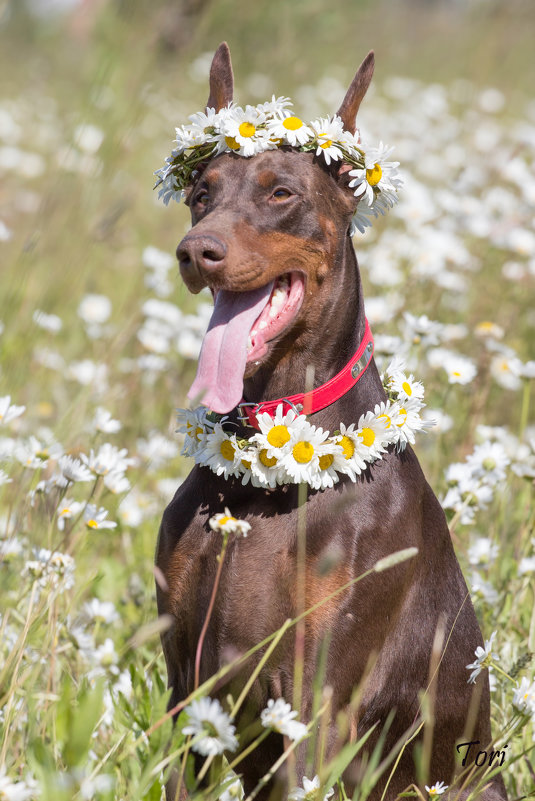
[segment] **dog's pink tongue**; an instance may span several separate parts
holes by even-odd
[[[247,357],[247,342],[253,324],[268,303],[273,286],[273,282],[266,286],[247,292],[234,292],[221,290],[217,293],[214,310],[202,345],[196,377],[187,396],[192,400],[200,396],[203,405],[218,413],[225,413],[231,410],[241,401],[243,392],[243,379]]]

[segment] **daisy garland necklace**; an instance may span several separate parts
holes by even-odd
[[[223,429],[226,418],[216,421],[205,406],[192,410],[180,409],[177,416],[178,429],[185,437],[182,453],[193,458],[198,465],[208,467],[219,476],[241,478],[242,483],[265,488],[273,488],[278,485],[306,483],[316,490],[322,490],[335,485],[344,474],[354,481],[371,464],[382,457],[391,444],[400,450],[415,442],[415,432],[424,432],[434,424],[421,418],[420,413],[425,405],[423,384],[404,372],[402,361],[394,360],[382,376],[387,400],[375,405],[374,410],[361,415],[358,422],[346,426],[342,422],[338,431],[331,433],[309,423],[306,416],[291,409],[285,412],[281,403],[273,416],[262,412],[256,415],[259,432],[247,440]]]
[[[271,101],[254,106],[248,105],[244,109],[234,104],[217,111],[212,108],[189,116],[190,124],[176,128],[175,147],[167,158],[164,166],[156,171],[158,195],[166,205],[173,199],[179,201],[185,197],[187,188],[194,183],[206,162],[223,153],[231,153],[248,158],[268,150],[286,146],[302,152],[313,152],[329,166],[332,161],[349,165],[350,186],[359,200],[358,207],[352,219],[351,232],[362,231],[372,225],[372,219],[385,214],[397,201],[403,182],[397,170],[399,163],[387,160],[393,149],[380,143],[378,147],[363,147],[358,130],[354,135],[344,130],[341,118],[337,116],[322,118],[306,123],[288,109],[292,104],[289,98],[273,96]]]

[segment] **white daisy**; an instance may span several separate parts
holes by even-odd
[[[473,361],[467,357],[452,353],[445,361],[443,367],[447,374],[449,383],[465,385],[471,382],[477,373],[476,367]]]
[[[397,200],[397,193],[402,185],[402,180],[397,171],[400,162],[392,162],[387,160],[393,149],[386,146],[381,142],[378,148],[366,148],[364,167],[351,170],[348,174],[354,178],[349,184],[350,188],[355,188],[354,195],[363,199],[368,206],[372,206],[378,197],[378,192],[382,197],[382,201],[392,206]]]
[[[29,784],[24,781],[12,781],[7,775],[5,765],[0,766],[0,798],[9,801],[25,801],[35,796],[35,788],[32,788]]]
[[[332,160],[337,161],[343,159],[343,153],[341,145],[344,136],[343,123],[340,117],[336,116],[329,118],[321,118],[310,123],[310,126],[316,134],[317,142],[316,156],[323,155],[328,166]]]
[[[287,143],[292,146],[296,146],[303,145],[315,137],[315,132],[298,117],[292,115],[273,119],[268,122],[268,130],[272,139],[279,140],[283,143]]]
[[[411,373],[408,377],[403,371],[397,371],[391,374],[388,383],[389,388],[393,392],[397,393],[398,397],[408,399],[415,398],[423,400],[424,395],[424,387],[422,383],[416,380]]]
[[[228,149],[248,158],[273,147],[268,131],[263,126],[266,120],[266,115],[254,107],[247,105],[245,110],[239,107],[231,108],[222,123],[221,131]]]
[[[115,495],[119,495],[129,491],[131,488],[130,480],[121,472],[114,471],[107,474],[104,478],[104,485],[108,491]]]
[[[311,781],[307,777],[303,777],[303,788],[294,788],[290,793],[288,797],[288,801],[327,801],[335,794],[333,789],[328,790],[325,794],[320,793],[320,780],[317,774]]]
[[[184,444],[181,453],[187,456],[194,456],[197,451],[203,448],[205,444],[208,431],[212,429],[213,425],[208,429],[209,424],[207,420],[208,409],[201,406],[194,410],[182,409],[177,410],[177,420],[178,426],[177,431],[184,434]]]
[[[360,205],[360,203],[351,219],[349,235],[354,237],[359,232],[364,235],[366,229],[373,225],[372,217],[376,219],[377,213],[372,208],[365,205]]]
[[[520,684],[514,693],[512,702],[515,709],[523,715],[535,717],[535,681],[531,681],[526,677],[522,677]]]
[[[286,113],[287,111],[293,104],[290,98],[282,96],[275,98],[275,95],[272,95],[272,100],[257,105],[257,109],[262,112],[271,117],[280,116]]]
[[[300,740],[306,735],[307,731],[306,725],[295,720],[297,716],[297,712],[292,710],[291,705],[285,702],[283,698],[277,699],[269,699],[266,707],[261,713],[261,723],[265,728],[269,728],[286,736],[293,740]]]
[[[60,317],[54,314],[48,314],[41,310],[35,310],[32,316],[33,321],[41,328],[52,333],[56,333],[61,330],[63,323]]]
[[[66,455],[59,457],[58,465],[64,478],[69,482],[82,482],[91,481],[94,477],[89,469],[79,460],[73,457]]]
[[[106,624],[110,624],[118,620],[119,616],[114,604],[108,601],[101,601],[97,598],[93,598],[84,604],[82,611],[83,617],[91,621]]]
[[[200,464],[207,466],[218,475],[227,478],[230,476],[239,476],[241,471],[241,456],[235,434],[230,435],[225,432],[220,423],[216,423],[212,432],[208,433],[203,448],[195,453],[195,461]]]
[[[70,499],[64,498],[61,502],[56,511],[57,524],[59,531],[64,530],[66,521],[71,519],[79,514],[84,507],[83,503]]]
[[[239,777],[234,771],[230,770],[225,776],[221,783],[221,784],[225,786],[225,790],[218,797],[219,801],[241,801],[244,797],[244,789]]]
[[[120,421],[112,418],[111,413],[102,407],[97,407],[92,423],[92,430],[103,433],[116,433],[122,428]]]
[[[482,479],[488,484],[493,485],[506,479],[506,469],[511,462],[503,446],[497,442],[485,442],[474,447],[474,452],[466,458],[466,462],[475,477]]]
[[[475,683],[476,678],[484,668],[489,668],[492,664],[492,662],[498,660],[499,658],[498,654],[492,652],[492,644],[497,633],[495,630],[489,639],[485,641],[484,647],[478,646],[475,651],[476,660],[472,663],[466,665],[466,668],[472,671],[468,679],[468,683]]]
[[[349,476],[353,482],[356,477],[366,469],[367,463],[360,451],[361,440],[356,431],[354,422],[348,426],[341,422],[340,427],[340,434],[335,436],[332,440],[341,448],[342,452],[334,455],[334,466],[336,470]]]
[[[375,459],[380,458],[381,454],[386,452],[386,446],[396,438],[396,432],[379,405],[379,415],[375,412],[369,411],[360,417],[357,426],[357,448],[361,456],[367,461],[371,461]]]
[[[251,527],[251,525],[244,520],[238,519],[232,516],[228,508],[226,506],[224,513],[219,513],[213,516],[209,520],[210,527],[213,531],[225,534],[234,533],[246,537]]]
[[[302,415],[292,432],[292,435],[288,449],[281,458],[281,463],[293,482],[298,483],[303,481],[311,483],[319,467],[319,457],[327,452],[324,442],[328,436],[327,432],[308,423]]]
[[[474,566],[489,566],[493,564],[499,553],[499,548],[497,544],[492,542],[491,538],[485,537],[478,537],[471,545],[468,550],[468,559],[470,564]]]
[[[21,415],[22,415],[26,407],[22,406],[11,405],[11,398],[8,394],[7,396],[0,397],[0,424],[2,423],[7,424]]]
[[[293,432],[299,424],[299,420],[300,416],[291,408],[285,413],[283,409],[283,404],[279,404],[273,416],[266,412],[257,414],[256,417],[260,432],[251,438],[251,442],[257,443],[261,448],[265,448],[269,457],[275,457],[280,458],[288,452]]]
[[[422,402],[416,397],[411,398],[406,398],[397,402],[397,417],[396,426],[398,434],[397,443],[398,450],[404,450],[408,442],[414,445],[416,432],[425,432],[434,425],[434,421],[429,419],[425,420],[420,416],[420,412],[423,407]]]
[[[333,487],[339,480],[339,476],[337,468],[337,464],[341,459],[345,459],[344,451],[341,445],[338,445],[332,440],[327,439],[324,444],[324,449],[319,457],[318,464],[318,474],[311,480],[311,485],[314,489],[319,490]]]
[[[430,799],[436,798],[438,796],[443,794],[448,788],[448,787],[444,782],[440,781],[429,787],[426,784],[425,789]]]
[[[251,476],[251,482],[253,486],[272,488],[287,481],[288,477],[281,458],[274,456],[269,456],[268,452],[266,448],[260,448],[256,459],[249,461],[247,451],[244,455],[245,461],[250,464]]]
[[[95,652],[94,657],[97,664],[104,668],[111,668],[117,664],[119,658],[115,648],[113,640],[107,637],[103,644],[98,647]]]
[[[107,296],[98,294],[88,294],[84,296],[79,304],[77,312],[79,317],[87,324],[102,324],[108,320],[111,314],[112,308],[111,300]]]
[[[224,712],[219,701],[206,697],[194,700],[186,707],[185,712],[189,720],[188,724],[182,728],[182,732],[187,735],[193,735],[192,749],[203,756],[222,754],[226,750],[235,751],[239,745],[235,734],[235,727],[231,722],[230,717]]]
[[[219,113],[213,108],[207,108],[205,112],[201,111],[189,116],[190,123],[189,131],[195,142],[213,141],[214,135],[219,129],[221,119]]]
[[[120,449],[109,443],[103,443],[96,454],[91,448],[89,456],[85,454],[81,454],[81,459],[94,474],[98,476],[104,476],[112,472],[125,472],[128,467],[134,463],[132,459],[127,457],[128,452],[126,448]]]
[[[112,521],[107,520],[108,512],[104,507],[97,508],[97,506],[92,504],[87,504],[84,510],[84,520],[87,528],[94,529],[109,529],[117,527],[117,523]]]

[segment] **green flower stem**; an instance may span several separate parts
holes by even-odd
[[[10,683],[12,690],[16,690],[16,684],[17,676],[24,654],[24,646],[32,622],[32,616],[34,601],[37,589],[37,580],[33,583],[23,630],[19,638],[18,646],[20,641],[19,651],[14,668]],[[5,729],[5,735],[0,756],[0,764],[5,764],[7,749],[9,741],[10,729],[10,718],[15,692],[10,692],[6,706],[4,719]],[[17,652],[14,648],[12,652]]]
[[[519,430],[519,439],[522,439],[528,422],[529,414],[531,390],[531,381],[528,379],[524,379],[523,384],[523,390]]]
[[[292,742],[279,758],[271,767],[267,773],[262,777],[254,789],[247,797],[244,801],[252,801],[258,794],[261,790],[271,779],[286,760],[292,755],[295,750],[303,741],[303,739]],[[310,732],[311,728],[315,725],[316,719],[323,714],[327,705],[330,704],[330,700],[319,710],[318,714],[309,724],[307,728],[308,732]]]
[[[196,651],[195,664],[194,690],[198,689],[200,677],[200,665],[204,641],[213,610],[221,576],[223,564],[228,542],[228,534],[224,534],[222,548],[218,558],[218,566],[207,613],[199,638]]]
[[[269,635],[231,663],[227,664],[207,680],[196,690],[169,710],[145,732],[142,737],[149,736],[168,720],[182,710],[194,699],[210,693],[213,686],[220,683],[225,676],[247,662],[253,654],[262,649],[280,635],[280,628],[273,633]],[[333,599],[375,572],[375,565],[365,572],[347,582],[293,619],[288,619],[283,625],[289,629],[301,620],[314,612]],[[411,549],[404,549],[407,553],[406,559],[411,558],[415,553],[408,554]],[[133,743],[133,748],[139,743],[139,739]],[[402,559],[394,563],[399,564]]]
[[[498,666],[494,660],[490,660],[490,666],[510,681],[516,686],[516,681],[505,671],[499,666]]]
[[[306,503],[308,492],[307,484],[303,482],[299,485],[298,492],[297,544],[297,561],[296,580],[297,602],[297,612],[302,614],[306,609]],[[294,672],[293,703],[293,708],[300,715],[302,696],[302,689],[305,648],[305,618],[298,621],[296,628]]]
[[[380,801],[384,801],[389,786],[393,776],[398,766],[402,756],[407,746],[419,733],[424,725],[425,721],[423,719],[413,732],[405,741],[398,754],[388,778],[383,791]]]
[[[254,682],[265,664],[292,623],[291,619],[287,619],[276,633],[271,643],[259,661],[255,669],[252,673],[237,700],[234,704],[230,712],[231,718],[234,718],[245,699]]]
[[[229,765],[229,770],[234,770],[239,763],[258,747],[267,737],[271,733],[271,729],[264,729],[259,736],[246,747]]]

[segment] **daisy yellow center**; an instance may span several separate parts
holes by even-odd
[[[247,469],[251,469],[251,464],[253,464],[249,461],[244,459],[242,459],[242,465]]]
[[[459,371],[452,371],[452,375],[456,377],[460,377],[461,376],[461,372]]]
[[[374,442],[375,440],[375,432],[371,429],[366,427],[361,430],[360,435],[364,445],[369,448]]]
[[[354,444],[350,438],[345,435],[343,435],[339,443],[341,445],[346,460],[352,457],[355,449]]]
[[[250,138],[255,134],[256,130],[255,126],[251,123],[247,121],[240,123],[238,130],[241,136],[245,138]]]
[[[67,506],[60,511],[59,516],[61,516],[69,513],[70,511],[70,510]]]
[[[195,438],[199,441],[200,441],[200,437],[203,433],[203,428],[199,427],[198,426],[195,430]]]
[[[292,451],[294,459],[299,463],[304,464],[310,462],[314,454],[314,449],[313,445],[309,442],[305,441],[299,441],[294,447]]]
[[[302,120],[294,116],[291,116],[282,121],[283,127],[289,130],[296,130],[303,126]]]
[[[270,445],[279,448],[288,442],[290,438],[290,434],[287,427],[283,425],[276,425],[271,428],[267,435],[267,439]]]
[[[397,423],[397,427],[402,427],[406,422],[407,416],[407,412],[405,408],[401,408],[399,411],[399,414],[401,418],[401,422]]]
[[[92,519],[91,519],[86,522],[87,527],[95,529],[98,528],[98,523],[96,520]]]
[[[228,440],[223,440],[220,445],[220,451],[223,458],[229,461],[234,461],[235,448],[233,444]]]
[[[331,454],[325,454],[319,457],[319,466],[321,470],[327,470],[333,463],[335,457]]]
[[[412,394],[412,389],[410,384],[406,381],[405,380],[402,384],[402,388],[406,395],[411,396]]]
[[[382,177],[382,170],[381,166],[376,162],[373,167],[366,170],[366,174],[367,182],[372,186],[376,186],[380,181]]]
[[[390,428],[391,424],[391,419],[388,415],[384,414],[382,414],[378,416],[378,419],[383,419],[385,422],[386,428]]]
[[[322,143],[320,144],[321,148],[325,149],[329,148],[332,144],[332,140],[328,139]]]
[[[239,150],[240,146],[237,142],[235,138],[231,136],[225,136],[225,141],[228,147],[232,150]]]
[[[277,459],[274,457],[268,457],[266,449],[262,449],[259,454],[259,458],[262,464],[267,467],[272,467],[277,464]]]
[[[218,521],[219,525],[223,526],[229,522],[236,522],[236,518],[232,516],[222,516]]]

